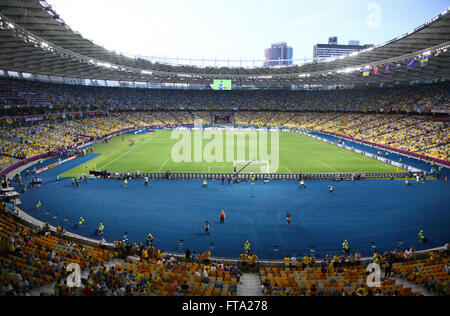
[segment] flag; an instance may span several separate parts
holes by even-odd
[[[367,68],[364,68],[363,72],[363,76],[365,77],[370,75],[370,67],[365,67]]]
[[[402,69],[402,63],[400,62],[396,64],[395,70],[399,70]]]
[[[410,59],[412,60],[408,60],[407,63],[407,69],[413,69],[415,66],[415,59]]]
[[[391,69],[391,64],[386,65],[384,67],[384,71],[385,73],[389,73]]]
[[[375,76],[376,74],[380,74],[380,67],[379,66],[375,66],[374,68],[374,72]]]
[[[421,67],[423,67],[427,66],[429,62],[429,57],[431,56],[427,55],[425,55],[421,57],[420,61]]]

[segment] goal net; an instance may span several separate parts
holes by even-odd
[[[269,161],[262,161],[251,160],[247,161],[234,161],[234,165],[233,166],[234,172],[238,172],[242,169],[241,173],[246,174],[254,173],[257,174],[269,174],[270,172],[270,165]]]

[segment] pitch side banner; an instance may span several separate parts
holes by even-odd
[[[411,172],[422,172],[423,170],[418,169],[408,165],[402,164],[399,163],[383,157],[380,157],[376,155],[360,150],[355,149],[355,148],[340,144],[337,144],[337,143],[321,137],[302,132],[299,132],[299,133],[316,139],[333,145],[336,145],[347,150],[352,151],[370,158],[401,168],[407,170]]]
[[[72,156],[58,163],[61,164],[62,164],[70,161],[75,159],[79,157],[81,157],[81,155],[74,155],[76,156]]]
[[[47,166],[37,170],[36,173],[37,174],[39,174],[43,172],[54,168],[60,165],[68,162],[77,158],[81,156],[82,155],[74,155],[76,156],[72,156],[66,159]]]
[[[49,165],[40,169],[36,171],[36,174],[38,174],[51,169],[59,165],[59,163],[55,163],[50,165]]]
[[[25,117],[25,121],[28,122],[36,121],[40,121],[44,120],[44,117],[42,116],[38,116],[40,117]]]

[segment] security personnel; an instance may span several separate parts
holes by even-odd
[[[80,219],[78,223],[74,225],[73,229],[76,229],[80,226],[84,224],[84,218],[82,217],[80,217]]]
[[[39,200],[36,205],[36,209],[42,208],[41,207],[41,201]]]
[[[25,185],[23,189],[23,193],[26,193],[28,189],[27,185]]]
[[[307,266],[308,268],[309,262],[309,258],[307,254],[305,254],[304,258],[303,256],[303,261],[302,266],[304,270]]]
[[[205,236],[208,235],[208,236],[210,235],[209,232],[209,221],[207,220],[205,220],[204,228],[205,230]]]
[[[249,258],[249,267],[251,272],[256,272],[256,265],[258,257],[254,252]]]
[[[97,231],[97,235],[102,235],[104,230],[104,225],[101,223],[100,223],[98,228]]]
[[[349,246],[349,244],[347,240],[346,239],[343,243],[343,245],[342,245],[345,252],[346,253],[348,253],[350,251]]]
[[[205,179],[203,182],[203,187],[206,188],[207,186],[207,182]]]
[[[250,248],[250,244],[248,240],[247,240],[245,244],[244,245],[244,249],[247,254],[249,253]]]
[[[123,186],[126,187],[127,187],[128,183],[127,177],[126,179],[125,177]]]
[[[149,181],[149,179],[146,175],[145,180],[145,186],[147,186]]]
[[[209,250],[206,250],[204,254],[204,260],[205,264],[209,264],[210,263],[210,259],[211,253]]]
[[[302,188],[306,188],[304,180],[302,179],[300,182],[300,187]]]
[[[373,257],[374,263],[379,264],[381,264],[384,260],[384,258],[377,252],[375,252]]]
[[[154,239],[151,233],[150,232],[147,236],[147,245],[148,247],[150,243],[150,246],[153,246],[153,239]]]
[[[290,260],[289,256],[285,255],[287,256],[284,258],[285,267],[288,268],[290,265]]]
[[[426,243],[427,241],[427,239],[424,235],[423,229],[422,231],[421,229],[418,235],[418,236],[423,243]]]
[[[224,224],[225,218],[225,213],[223,209],[220,214],[220,224]]]
[[[247,262],[248,256],[246,252],[245,252],[240,255],[241,259],[241,268],[243,272],[247,272],[248,267],[248,263]]]

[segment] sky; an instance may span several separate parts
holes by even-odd
[[[286,42],[294,48],[294,59],[312,58],[314,45],[318,43],[327,43],[330,36],[337,36],[340,44],[348,44],[348,40],[358,40],[363,44],[380,44],[406,33],[445,11],[449,6],[448,0],[320,0],[225,0],[219,1],[199,0],[46,0],[72,29],[79,32],[85,37],[108,49],[135,56],[154,56],[167,57],[244,60],[264,60],[264,49],[270,47],[271,43]]]

